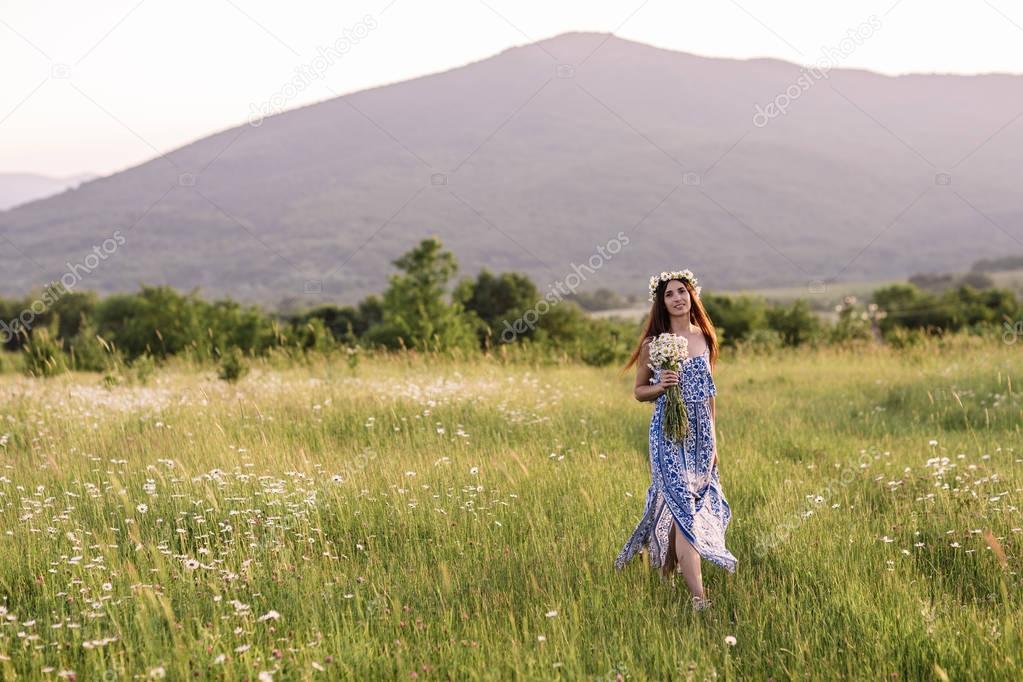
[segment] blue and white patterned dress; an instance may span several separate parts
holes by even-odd
[[[709,398],[716,395],[716,388],[710,371],[709,348],[705,353],[682,361],[679,384],[688,414],[689,432],[681,443],[671,443],[663,433],[665,394],[657,397],[649,431],[649,447],[652,481],[648,490],[642,518],[615,560],[615,568],[621,570],[640,549],[646,549],[651,569],[675,566],[675,557],[668,554],[672,519],[676,519],[682,532],[702,557],[734,573],[737,560],[725,546],[725,532],[731,517],[731,511],[720,484],[717,463],[711,468],[715,447],[715,438],[709,406]],[[659,383],[661,370],[655,369],[650,384]]]

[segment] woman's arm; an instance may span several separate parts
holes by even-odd
[[[648,346],[650,339],[645,339],[637,363],[637,373],[634,394],[636,400],[643,402],[655,400],[666,391],[667,387],[673,382],[677,384],[677,373],[667,370],[662,370],[660,383],[654,384],[649,383],[654,373],[648,368],[649,360],[649,350]]]

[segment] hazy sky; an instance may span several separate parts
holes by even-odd
[[[711,3],[670,0],[563,1],[545,0],[387,0],[343,2],[276,2],[265,0],[97,0],[85,3],[45,0],[0,0],[0,170],[63,175],[89,171],[104,174],[124,169],[213,132],[245,122],[256,104],[266,102],[325,46],[355,34],[349,51],[283,107],[291,108],[341,94],[455,67],[519,45],[574,30],[613,32],[624,38],[703,55],[744,58],[770,56],[801,63],[817,62],[823,48],[838,45],[847,32],[875,16],[881,27],[841,63],[891,74],[914,72],[1023,72],[1023,5],[1007,0],[866,0],[856,3],[816,0],[723,0]]]

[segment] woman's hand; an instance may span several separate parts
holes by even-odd
[[[672,370],[662,370],[659,383],[657,385],[661,390],[662,395],[671,386],[679,384],[679,372]]]

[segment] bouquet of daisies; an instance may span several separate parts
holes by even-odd
[[[663,333],[653,339],[649,344],[650,362],[647,367],[653,369],[680,371],[682,362],[688,357],[688,343],[685,338],[669,333]],[[688,416],[679,385],[676,384],[668,387],[665,394],[666,400],[663,426],[666,437],[673,442],[679,442],[688,435]]]

